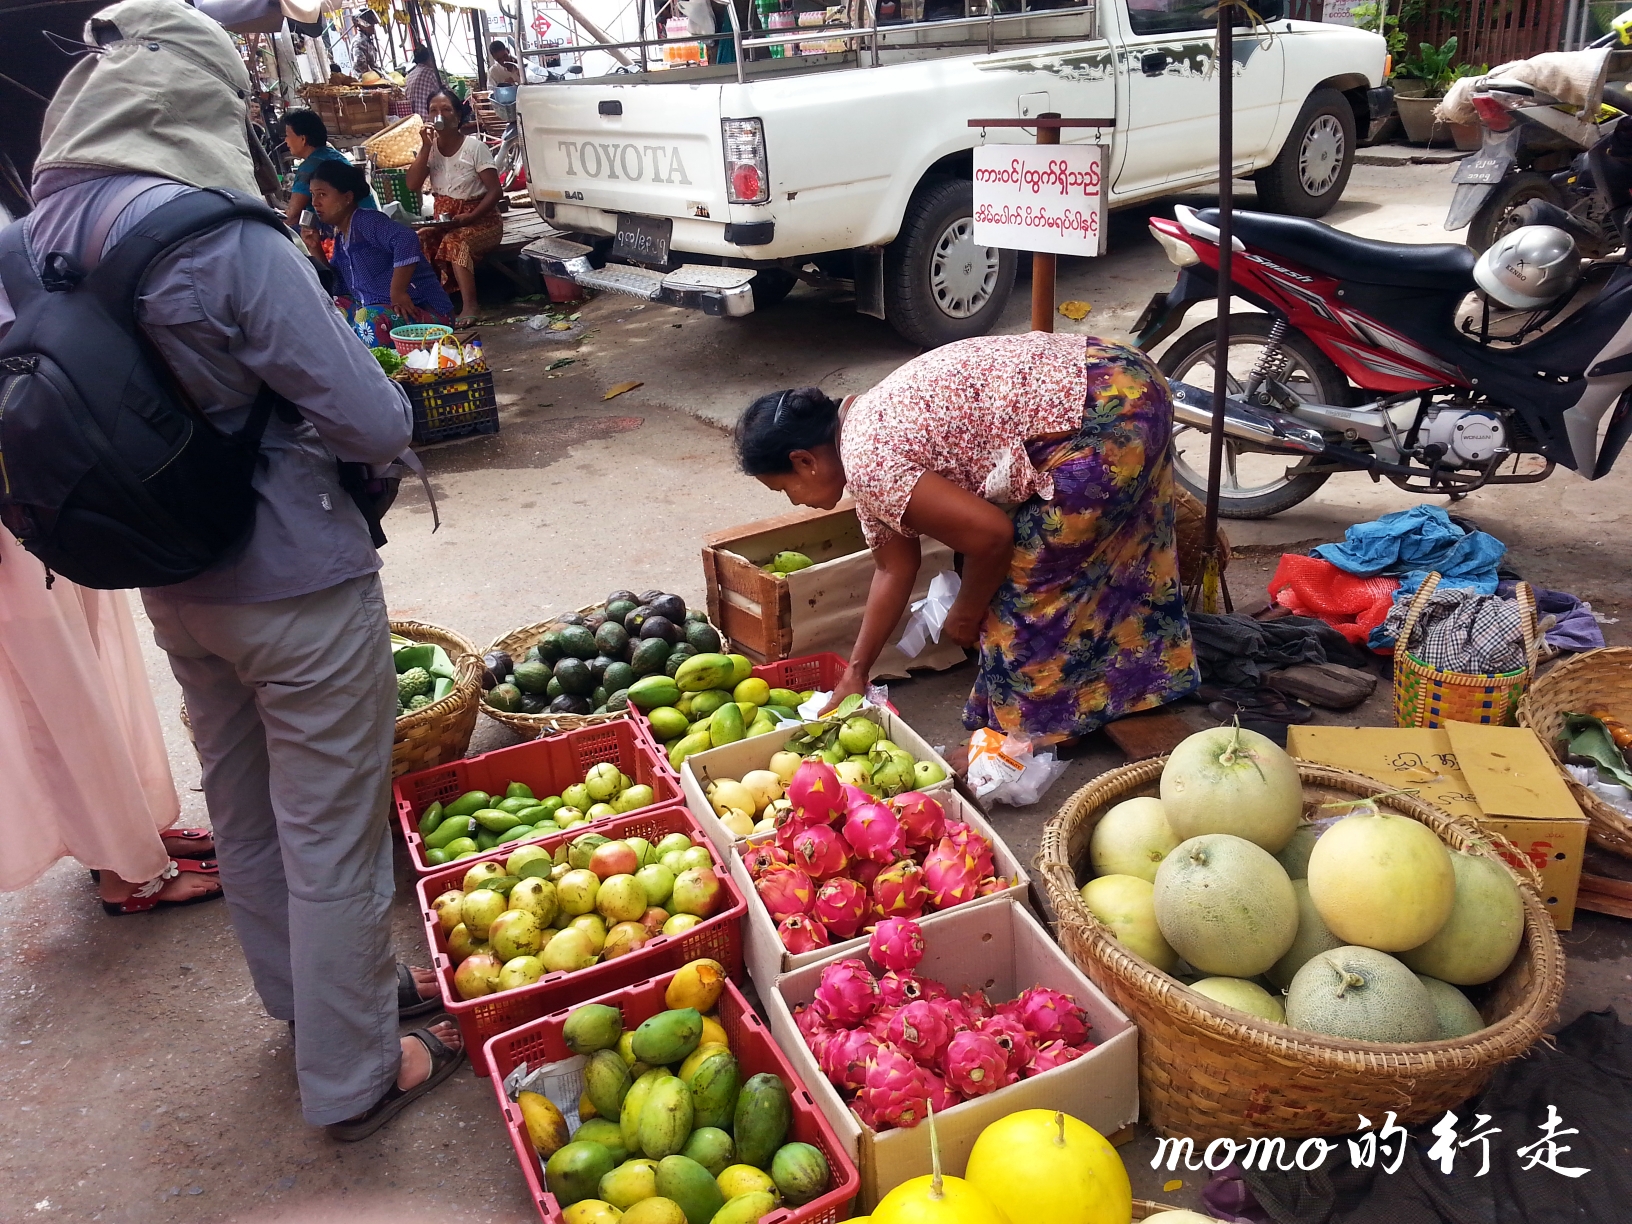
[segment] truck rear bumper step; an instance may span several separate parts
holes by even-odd
[[[753,270],[688,264],[668,273],[633,265],[609,264],[597,270],[591,263],[592,248],[559,235],[548,235],[527,245],[520,254],[538,264],[545,274],[573,281],[581,286],[689,309],[696,309],[713,316],[742,316],[754,312],[751,282],[755,274]]]

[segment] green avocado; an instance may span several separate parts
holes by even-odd
[[[705,622],[689,621],[685,627],[685,641],[692,649],[694,653],[719,653],[722,644],[720,636],[714,628]]]
[[[699,652],[687,643],[683,642],[674,647],[664,668],[665,674],[672,678],[684,662]]]
[[[552,700],[563,695],[564,691],[559,680],[552,676],[546,688],[545,696]]]
[[[638,678],[633,669],[628,663],[616,662],[607,667],[601,678],[601,683],[610,692],[628,688]]]
[[[620,617],[617,621],[610,619],[595,632],[595,643],[600,653],[615,658],[621,658],[629,643],[629,634],[622,626]]]
[[[515,684],[524,694],[543,694],[547,687],[551,674],[549,666],[540,662],[524,662],[515,667]]]
[[[595,679],[587,663],[582,659],[569,656],[556,663],[554,679],[560,686],[562,695],[587,697],[595,688]]]
[[[548,664],[552,664],[561,658],[564,652],[560,642],[560,630],[550,630],[544,634],[535,648],[537,653],[537,660]]]
[[[634,647],[629,664],[638,678],[662,673],[672,650],[671,644],[660,638],[647,638],[639,641]]]
[[[588,660],[596,656],[598,652],[594,633],[582,625],[569,625],[562,628],[559,634],[559,643],[564,654],[577,659]]]

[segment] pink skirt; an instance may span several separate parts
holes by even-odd
[[[180,807],[126,592],[82,589],[58,576],[47,590],[45,568],[0,528],[0,777],[5,780],[6,802],[0,805],[0,835],[7,849],[0,857],[0,892],[25,888],[61,857],[69,854],[88,867],[112,871],[128,881],[144,881],[161,874],[170,859],[158,834],[175,823]]]

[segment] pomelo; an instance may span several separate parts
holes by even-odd
[[[1519,889],[1507,867],[1487,857],[1452,851],[1450,855],[1455,878],[1454,900],[1450,916],[1439,930],[1424,943],[1399,954],[1402,961],[1417,972],[1455,985],[1476,985],[1493,980],[1505,970],[1516,953],[1523,936],[1524,908]]]
[[[1427,990],[1434,1009],[1436,1021],[1436,1036],[1438,1040],[1447,1040],[1469,1035],[1486,1027],[1485,1021],[1464,993],[1457,987],[1439,979],[1418,973],[1417,978]]]
[[[1156,920],[1154,905],[1154,886],[1148,880],[1127,874],[1101,875],[1082,887],[1080,896],[1090,912],[1110,929],[1118,942],[1162,971],[1173,973],[1179,958],[1162,935]]]
[[[1189,839],[1178,846],[1161,863],[1154,886],[1154,908],[1159,929],[1171,948],[1204,974],[1248,978],[1266,971],[1288,951],[1297,933],[1297,903],[1290,879],[1272,855],[1247,839],[1227,834],[1210,834]]]
[[[1395,957],[1368,947],[1347,946],[1313,956],[1298,972],[1287,992],[1285,1008],[1288,1025],[1299,1029],[1352,1040],[1393,1043],[1406,1043],[1433,1040],[1438,1030],[1435,1008],[1425,985]]]
[[[1160,799],[1141,796],[1116,804],[1099,820],[1091,835],[1089,851],[1090,861],[1096,876],[1129,875],[1153,882],[1160,862],[1179,842],[1169,825]]]
[[[987,1197],[1010,1224],[1119,1224],[1132,1218],[1132,1191],[1129,1177],[1118,1151],[1099,1132],[1075,1118],[1053,1109],[1026,1109],[1001,1117],[982,1130],[968,1156],[966,1179]]]
[[[1217,832],[1247,839],[1273,855],[1290,841],[1304,808],[1302,786],[1297,767],[1287,753],[1266,736],[1238,727],[1216,727],[1190,736],[1176,747],[1164,766],[1159,785],[1160,796],[1170,828],[1180,840]]]
[[[1313,848],[1324,829],[1312,823],[1300,823],[1294,831],[1290,840],[1275,856],[1293,881],[1307,878],[1308,861]]]
[[[1285,1023],[1284,1009],[1280,1001],[1257,984],[1243,979],[1227,977],[1209,977],[1189,984],[1191,989],[1221,1004],[1276,1023]]]
[[[1313,903],[1330,930],[1347,943],[1394,953],[1415,948],[1432,938],[1451,915],[1457,883],[1449,851],[1432,830],[1413,819],[1365,803],[1363,812],[1338,820],[1317,842],[1309,860],[1308,886]]]
[[[1298,931],[1291,947],[1265,974],[1271,982],[1283,990],[1288,987],[1299,969],[1316,954],[1344,946],[1344,941],[1335,936],[1325,924],[1310,897],[1307,879],[1292,879],[1298,910]]]

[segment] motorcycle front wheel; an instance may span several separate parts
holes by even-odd
[[[1307,500],[1325,483],[1331,473],[1306,471],[1313,458],[1265,451],[1226,437],[1219,500],[1220,517],[1239,519],[1264,519]],[[1349,405],[1352,392],[1341,371],[1302,334],[1289,328],[1270,362],[1271,376],[1302,402]],[[1272,321],[1264,314],[1232,314],[1227,369],[1228,395],[1274,411],[1274,405],[1261,403],[1250,377],[1266,354]],[[1210,320],[1184,333],[1168,347],[1157,363],[1167,377],[1211,392],[1214,386],[1217,324]],[[1175,479],[1189,494],[1204,502],[1208,488],[1210,430],[1176,424],[1173,437]]]

